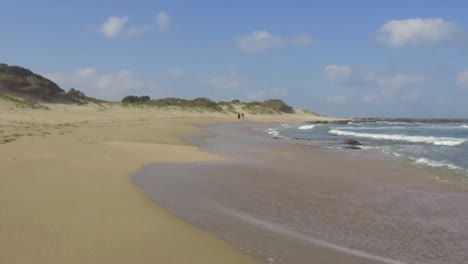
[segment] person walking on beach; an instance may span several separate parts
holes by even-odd
[[[241,116],[243,120],[244,118],[244,113],[241,113]]]
[[[240,121],[241,116],[240,112],[239,114],[238,112],[238,118]]]

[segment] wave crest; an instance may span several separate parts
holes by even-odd
[[[459,145],[464,143],[467,139],[458,138],[444,137],[422,136],[413,136],[398,134],[380,134],[364,133],[360,133],[335,129],[333,129],[328,132],[331,134],[343,136],[350,136],[362,138],[367,138],[379,140],[384,140],[403,141],[415,143],[423,143],[436,145],[453,146]]]
[[[275,137],[280,135],[279,131],[275,130],[277,129],[272,128],[268,128],[266,132],[270,135],[275,136]]]
[[[455,170],[462,170],[464,169],[453,164],[447,162],[437,161],[432,160],[424,158],[420,158],[415,160],[415,163],[420,164],[427,166],[438,168],[439,167],[444,167]]]
[[[301,126],[297,129],[303,130],[307,130],[311,129],[315,127],[315,125],[305,125]]]

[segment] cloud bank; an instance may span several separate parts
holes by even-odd
[[[159,30],[160,31],[164,32],[168,31],[170,27],[170,23],[171,19],[169,15],[165,12],[160,12],[156,17],[156,24]]]
[[[119,17],[115,16],[108,17],[106,21],[100,26],[99,25],[98,31],[104,36],[111,39],[115,38],[119,36],[135,37],[140,36],[152,30],[156,26],[160,32],[166,32],[170,30],[170,25],[171,17],[165,12],[160,12],[156,17],[154,23],[150,24],[140,25],[128,25],[129,19],[127,16],[123,16]]]
[[[455,39],[462,30],[454,23],[440,18],[431,18],[429,19],[417,18],[401,20],[392,20],[384,24],[379,30],[379,34],[377,40],[390,46],[397,47],[403,46],[409,44],[416,44],[433,43],[451,40]]]
[[[54,73],[44,74],[44,76],[50,79],[66,90],[71,88],[75,88],[83,91],[88,95],[109,100],[119,100],[123,97],[132,93],[137,94],[149,93],[152,94],[159,92],[160,89],[156,80],[151,80],[143,79],[133,72],[129,70],[123,69],[119,71],[110,73],[100,73],[94,68],[89,67],[77,70],[70,74]]]
[[[128,18],[129,17],[125,16],[120,17],[112,16],[107,19],[107,21],[100,26],[99,31],[105,36],[109,38],[115,38],[122,30],[125,26],[125,25],[128,21]]]

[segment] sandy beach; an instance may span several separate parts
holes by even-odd
[[[0,6],[0,194],[0,264],[387,264],[468,264],[468,15],[468,1],[229,1],[172,1],[3,1]]]
[[[48,105],[48,109],[37,109],[19,108],[7,102],[0,102],[0,215],[0,263],[251,263],[255,261],[219,239],[184,222],[154,204],[149,197],[132,184],[130,175],[146,164],[157,162],[183,162],[219,160],[223,157],[201,151],[183,141],[180,136],[205,134],[194,125],[225,121],[236,121],[232,116],[222,114],[182,111],[166,108],[131,108],[114,105],[88,105],[84,106]],[[299,121],[312,116],[298,114],[248,117],[259,120],[274,120],[280,118]]]
[[[206,127],[212,137],[186,139],[205,151],[231,158],[225,161],[176,164],[170,163],[149,165],[135,175],[135,182],[160,205],[185,220],[229,242],[262,263],[431,263],[435,264],[452,263],[466,263],[468,240],[467,226],[468,211],[466,186],[458,186],[438,181],[427,171],[411,167],[383,157],[353,150],[328,150],[275,139],[270,136],[265,136],[268,125],[256,123],[243,124],[222,124]]]

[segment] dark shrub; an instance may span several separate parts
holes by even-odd
[[[265,107],[270,108],[276,111],[286,113],[294,113],[294,108],[288,105],[283,101],[279,99],[269,99],[271,100],[264,101],[261,105]]]
[[[149,96],[126,96],[120,101],[123,103],[147,103],[151,100]]]

